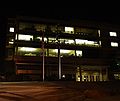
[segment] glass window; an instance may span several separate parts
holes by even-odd
[[[56,38],[49,38],[49,43],[55,43],[57,41]]]
[[[100,30],[98,30],[99,38],[100,36]]]
[[[9,32],[14,32],[14,27],[10,27]]]
[[[72,39],[59,39],[60,41],[60,43],[69,44],[74,44],[76,42]]]
[[[115,32],[109,32],[110,36],[117,36],[117,33]]]
[[[17,55],[24,56],[42,56],[43,52],[41,48],[37,48],[27,47],[18,47],[18,51]],[[46,56],[46,54],[47,50],[45,49],[44,51]]]
[[[118,43],[116,42],[111,42],[111,46],[114,47],[118,47]]]
[[[60,55],[63,56],[75,56],[75,50],[72,50],[60,49]]]
[[[35,39],[40,39],[38,40],[42,41],[42,37],[38,37]],[[44,42],[47,42],[47,38],[45,36],[44,38]]]
[[[82,51],[80,50],[76,50],[76,56],[77,56],[81,57],[82,55]]]
[[[58,49],[49,49],[49,56],[56,57],[58,57]]]
[[[92,41],[80,39],[75,39],[76,43],[77,44],[81,45],[94,46],[100,46],[100,44],[96,41]]]
[[[14,37],[12,36],[13,37],[8,37],[6,41],[7,41],[7,45],[11,45],[14,44]]]
[[[33,36],[32,35],[28,35],[18,34],[18,40],[22,40],[29,41],[33,40]],[[17,39],[17,34],[16,36],[16,41]]]
[[[74,34],[74,28],[72,27],[65,27],[65,32],[67,33]]]

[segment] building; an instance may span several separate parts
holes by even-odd
[[[104,22],[82,21],[68,21],[60,20],[46,19],[34,17],[21,16],[17,16],[12,18],[8,18],[8,22],[6,40],[6,57],[5,61],[6,61],[5,65],[6,75],[7,80],[63,80],[86,81],[107,81],[113,78],[119,78],[119,72],[115,69],[119,64],[119,60],[120,52],[119,54],[120,40],[120,26],[106,23]],[[114,72],[112,71],[114,67]],[[114,65],[113,67],[113,63],[115,63]]]

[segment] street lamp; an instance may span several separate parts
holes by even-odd
[[[59,34],[56,36],[56,38],[58,46],[58,68],[59,80],[61,79],[61,62],[60,49],[60,41],[58,40]]]
[[[44,60],[45,62],[44,57],[44,31],[42,34],[42,54],[43,52],[42,56],[42,60],[43,64],[42,62],[43,68],[42,67],[43,70],[43,82],[44,80],[44,63],[45,65]]]

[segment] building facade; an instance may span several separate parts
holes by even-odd
[[[116,66],[113,67],[112,63],[117,60],[118,62],[115,62],[116,65],[119,65],[119,57],[120,37],[120,26],[105,23],[85,21],[68,21],[48,19],[44,19],[32,17],[16,16],[18,17],[8,18],[8,22],[6,40],[6,57],[5,62],[6,60],[5,66],[6,76],[7,80],[63,80],[86,81],[90,82],[93,81],[107,81],[114,77],[119,79],[119,72],[111,70]]]

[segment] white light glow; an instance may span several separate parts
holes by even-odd
[[[110,36],[117,36],[117,33],[115,32],[109,32]]]
[[[58,53],[58,49],[54,49],[53,52]]]
[[[76,44],[80,44],[93,45],[98,45],[98,44],[94,42],[96,41],[91,41],[80,39],[76,39],[75,38]]]
[[[47,40],[48,39],[44,37],[44,41],[46,42]],[[36,38],[42,40],[42,37],[38,37]]]
[[[23,40],[28,41],[33,40],[33,36],[31,35],[25,35],[19,34],[18,36],[18,40]]]
[[[64,43],[73,44],[74,42],[74,40],[66,40],[68,41]]]
[[[72,27],[65,27],[65,32],[69,33],[74,32],[74,28]]]
[[[14,44],[14,42],[9,41],[9,44]]]
[[[76,50],[76,56],[82,56],[82,51],[78,50]]]
[[[65,78],[65,75],[62,75],[63,78]]]
[[[36,51],[36,48],[25,47],[21,47],[20,50],[23,51],[31,52]]]
[[[100,36],[100,30],[98,30],[99,38]]]
[[[60,53],[69,53],[70,51],[71,50],[66,50],[62,49],[61,48]]]
[[[111,46],[114,47],[118,47],[118,43],[116,42],[111,42]]]
[[[14,32],[14,27],[10,27],[9,32]]]

